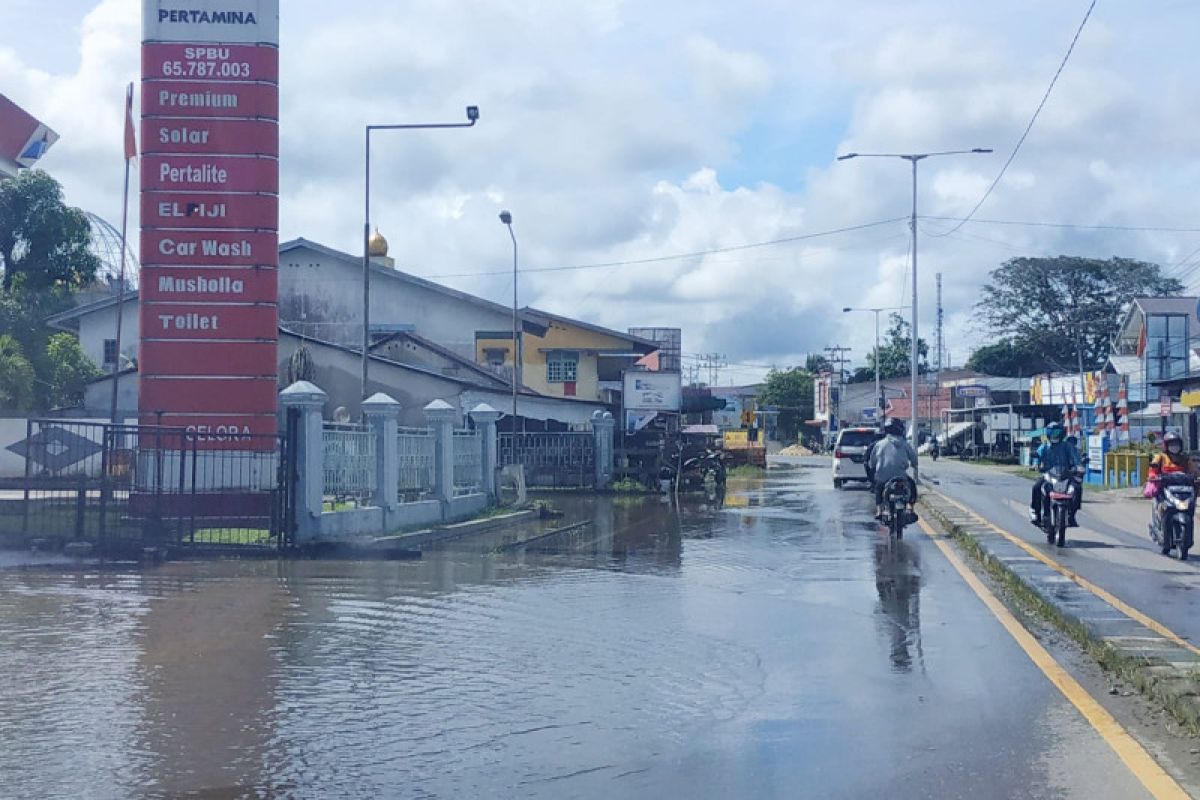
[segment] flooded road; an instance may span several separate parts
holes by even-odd
[[[523,548],[501,549],[502,535],[455,543],[418,561],[182,562],[143,572],[0,570],[0,667],[7,689],[0,697],[0,795],[7,797],[582,797],[940,797],[1143,797],[1144,791],[1102,741],[1014,644],[928,539],[916,532],[898,544],[879,537],[866,492],[833,492],[825,460],[773,468],[766,479],[733,485],[725,498],[688,498],[678,507],[659,497],[554,498],[568,522],[591,518],[591,526]]]

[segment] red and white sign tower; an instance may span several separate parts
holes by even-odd
[[[276,432],[277,348],[279,25],[278,0],[143,0],[140,308],[139,409],[142,423],[185,427],[196,435],[201,449],[269,449],[275,445],[267,435]]]

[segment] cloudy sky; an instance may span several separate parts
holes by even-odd
[[[922,164],[919,208],[927,217],[962,217],[977,203],[1030,119],[1087,7],[1088,0],[1009,0],[999,3],[869,0],[740,1],[508,0],[282,0],[281,237],[302,236],[355,253],[361,237],[362,127],[367,122],[458,121],[468,103],[480,105],[482,120],[472,130],[380,135],[373,149],[373,215],[401,268],[504,302],[511,294],[510,245],[496,212],[509,208],[522,249],[521,302],[618,328],[634,325],[682,326],[685,353],[723,352],[731,363],[720,383],[751,381],[768,365],[787,366],[828,345],[847,344],[859,361],[871,347],[870,315],[842,315],[842,306],[907,304],[909,236],[903,220],[833,235],[797,238],[907,216],[911,202],[908,163],[878,158],[835,163],[837,153],[993,147],[997,155],[935,159]],[[943,272],[949,355],[958,364],[987,336],[973,324],[972,306],[988,271],[1010,256],[1066,253],[1143,258],[1200,282],[1200,232],[1071,228],[996,222],[1198,229],[1200,57],[1194,49],[1200,6],[1191,0],[1099,1],[1053,94],[1012,166],[972,222],[944,237],[952,222],[921,220],[919,260],[921,335],[932,338],[934,273]],[[140,0],[5,0],[0,5],[0,90],[62,134],[42,164],[64,184],[69,201],[115,222],[120,219],[122,86],[139,76]],[[648,261],[783,239],[788,243]]]

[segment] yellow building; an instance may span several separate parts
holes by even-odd
[[[522,311],[524,324],[518,343],[522,352],[520,378],[522,384],[535,392],[554,397],[576,397],[582,399],[609,402],[621,391],[621,373],[640,359],[658,349],[656,342],[618,331],[525,307]],[[476,358],[479,363],[495,368],[512,370],[512,331],[478,331],[476,335]]]

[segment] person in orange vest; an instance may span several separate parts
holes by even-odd
[[[1183,443],[1178,433],[1168,432],[1162,437],[1162,452],[1156,454],[1149,463],[1148,480],[1154,480],[1164,474],[1184,472],[1200,477],[1200,470],[1193,459],[1183,451]]]
[[[1150,463],[1148,472],[1147,483],[1156,482],[1159,477],[1166,474],[1179,473],[1187,473],[1200,479],[1200,469],[1191,457],[1183,451],[1183,443],[1181,437],[1173,432],[1168,432],[1162,436],[1162,452],[1155,454]],[[1156,490],[1154,496],[1155,502],[1151,513],[1155,516],[1154,523],[1159,524],[1161,490]]]

